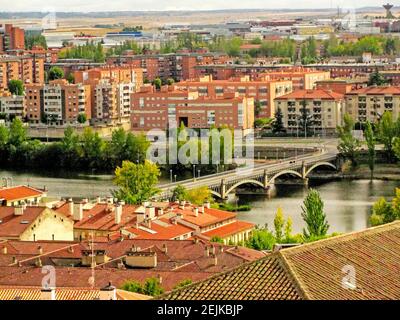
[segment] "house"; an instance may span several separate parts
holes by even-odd
[[[39,204],[40,200],[45,197],[47,194],[46,190],[37,189],[29,186],[25,186],[21,185],[21,186],[10,187],[6,186],[0,188],[0,202],[2,206],[14,206],[19,205],[23,203],[30,205],[35,205]]]
[[[94,289],[101,289],[111,281],[116,287],[120,287],[126,280],[133,280],[143,283],[150,278],[157,278],[164,290],[171,290],[178,284],[185,280],[190,280],[194,282],[205,279],[215,274],[226,271],[250,261],[264,257],[265,253],[242,247],[227,246],[198,239],[180,241],[168,240],[143,240],[119,238],[105,242],[89,241],[76,242],[66,241],[24,241],[8,240],[0,241],[0,292],[2,287],[41,287],[43,277],[42,266],[50,266],[55,267],[57,288],[87,288],[89,279],[94,276]]]
[[[73,240],[73,221],[64,215],[46,207],[19,205],[13,207],[7,206],[0,206],[0,239],[11,239],[27,241],[50,240],[54,241],[59,240]]]
[[[142,205],[129,205],[122,203],[116,203],[111,197],[104,201],[98,198],[94,204],[86,199],[79,203],[73,203],[72,200],[62,202],[53,207],[54,210],[74,220],[74,240],[79,241],[93,238],[111,240],[121,236],[131,239],[178,240],[191,239],[195,236],[205,240],[210,240],[216,237],[220,239],[226,244],[246,241],[250,237],[255,224],[237,220],[235,213],[211,208],[210,203],[206,203],[200,206],[193,205],[185,201],[177,202],[147,202]]]
[[[393,223],[331,238],[295,247],[280,250],[256,261],[250,262],[235,269],[212,276],[208,279],[168,293],[157,298],[171,300],[337,300],[400,300],[400,280],[398,276],[400,271],[400,220]]]

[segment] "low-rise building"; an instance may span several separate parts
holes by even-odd
[[[307,114],[310,118],[313,126],[307,130],[317,133],[331,133],[335,132],[337,126],[341,125],[343,114],[345,107],[343,94],[327,90],[318,89],[314,90],[297,90],[287,95],[282,96],[275,99],[275,109],[281,109],[283,116],[283,120],[284,126],[288,132],[293,133],[299,130],[300,125],[301,126],[299,118],[301,117],[304,104],[305,104]]]
[[[22,204],[15,206],[0,206],[0,239],[10,239],[26,241],[37,241],[41,240],[62,241],[73,241],[73,220],[60,213],[46,207],[32,206]]]
[[[42,198],[47,197],[47,190],[42,190],[40,189],[22,185],[20,186],[7,186],[7,181],[4,186],[0,188],[0,206],[13,206],[20,205],[23,203],[30,205],[37,205],[41,202]],[[7,180],[7,177],[2,179]]]
[[[370,87],[353,90],[345,95],[346,107],[345,111],[357,122],[364,123],[367,121],[374,122],[378,121],[387,110],[393,114],[394,119],[397,119],[400,115],[400,87],[396,86],[383,87]]]

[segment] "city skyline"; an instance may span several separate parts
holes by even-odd
[[[132,2],[125,0],[114,1],[110,3],[106,1],[96,1],[90,0],[83,3],[77,0],[72,0],[67,3],[57,3],[57,1],[34,0],[28,4],[24,1],[18,0],[13,2],[13,7],[3,10],[3,12],[27,12],[31,11],[40,12],[54,11],[67,12],[91,12],[126,11],[188,11],[205,10],[250,9],[264,9],[268,10],[275,9],[325,9],[341,7],[346,8],[381,7],[385,2],[372,0],[361,3],[355,1],[333,0],[321,0],[323,1],[312,0],[298,6],[296,1],[294,6],[292,0],[285,0],[280,2],[278,7],[275,3],[267,3],[261,0],[252,0],[244,2],[236,0],[230,1],[228,5],[227,2],[220,0],[205,0],[201,2],[191,0],[185,1],[181,0],[163,1],[162,2],[153,0],[139,1]]]

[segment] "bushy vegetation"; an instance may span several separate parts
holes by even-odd
[[[392,222],[400,219],[400,188],[395,189],[395,195],[391,202],[389,202],[383,197],[378,200],[373,206],[372,214],[370,218],[370,222],[372,226],[376,226]]]
[[[155,278],[148,278],[143,285],[139,282],[134,280],[128,280],[119,288],[126,291],[147,295],[150,296],[157,296],[165,292],[164,291],[164,290],[160,283],[159,279]]]
[[[105,55],[102,44],[100,42],[96,44],[92,42],[85,43],[87,44],[67,48],[60,51],[58,55],[59,59],[87,59],[91,60],[95,62],[101,63],[105,61]]]
[[[43,143],[38,140],[30,139],[27,136],[25,127],[21,120],[17,118],[12,121],[10,127],[0,126],[0,164],[7,167],[61,169],[78,170],[90,170],[107,171],[112,170],[121,165],[123,160],[129,160],[142,163],[146,157],[146,153],[149,143],[144,136],[127,133],[122,129],[115,130],[110,141],[105,141],[95,132],[90,128],[85,128],[84,132],[80,135],[76,134],[72,128],[67,128],[61,141],[52,143]]]

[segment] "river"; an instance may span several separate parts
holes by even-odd
[[[391,181],[382,181],[356,180],[352,181],[342,180],[315,184],[311,181],[310,186],[318,190],[323,198],[328,221],[330,225],[329,232],[349,232],[365,229],[368,225],[368,219],[373,203],[382,196],[389,198],[393,197],[394,189],[399,186],[399,182]],[[48,197],[94,198],[98,196],[108,196],[112,187],[112,175],[81,174],[61,172],[61,173],[0,171],[0,177],[13,177],[13,185],[27,184],[37,187],[45,187],[49,190]],[[267,224],[272,228],[274,216],[278,207],[282,207],[285,217],[291,216],[293,223],[293,233],[300,233],[304,225],[301,216],[301,206],[304,198],[307,193],[307,188],[300,186],[282,186],[276,186],[276,195],[271,198],[260,195],[241,195],[230,201],[241,203],[249,203],[252,207],[252,211],[237,213],[240,219],[262,225]]]

